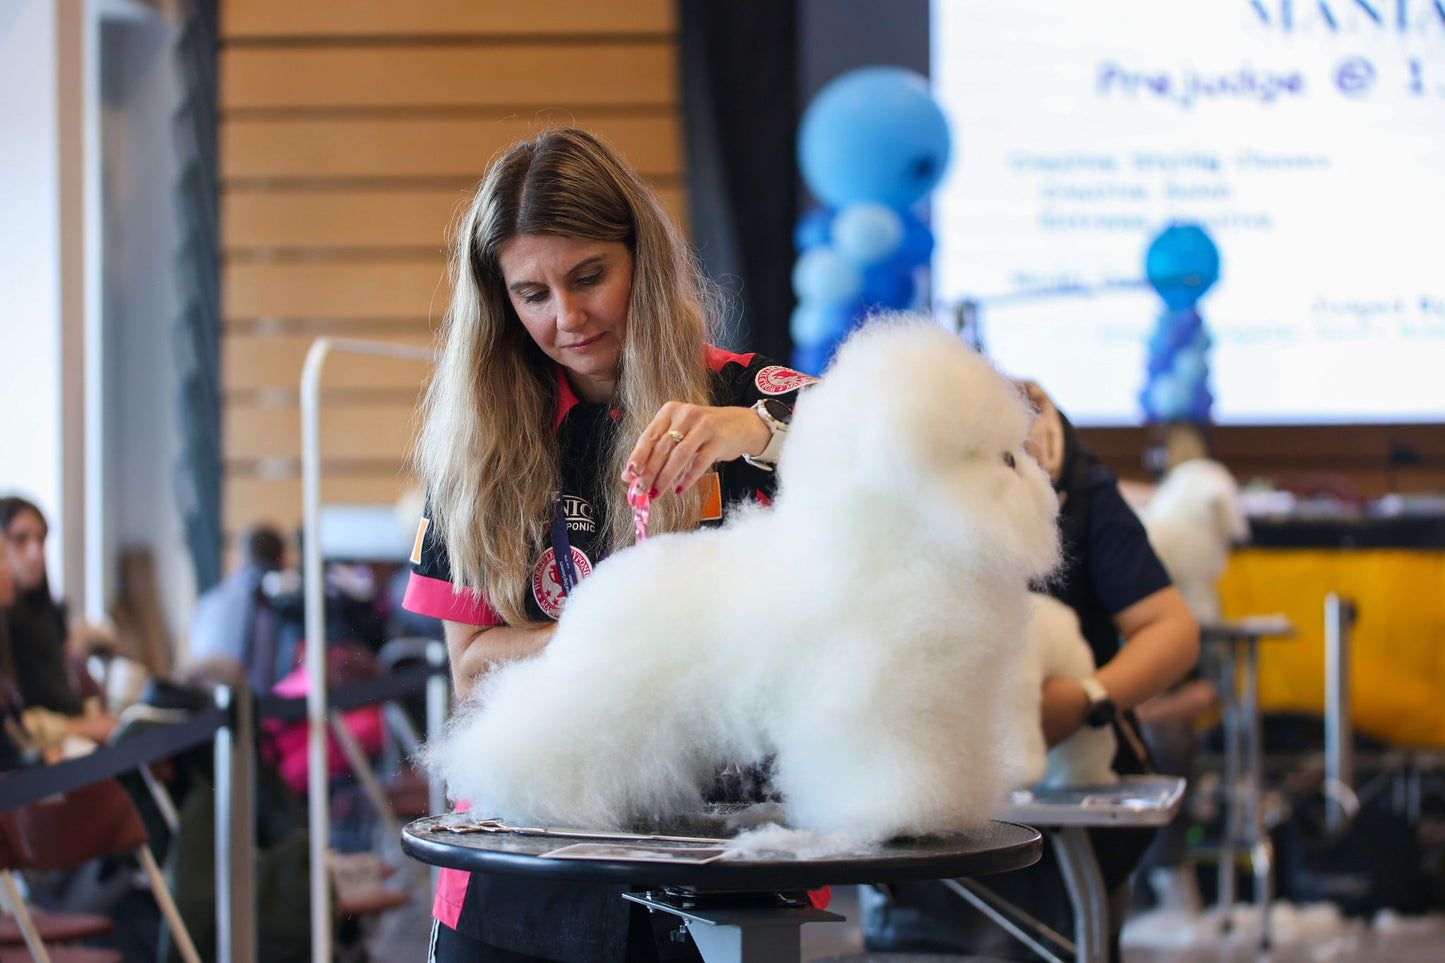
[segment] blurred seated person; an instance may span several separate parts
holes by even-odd
[[[103,711],[103,691],[84,668],[85,651],[74,651],[82,641],[88,648],[97,637],[104,638],[103,629],[82,624],[69,628],[64,608],[52,597],[49,587],[44,546],[49,526],[38,506],[21,497],[0,497],[0,523],[7,563],[13,579],[15,599],[5,614],[13,682],[25,709],[43,709],[75,721],[66,725],[83,730],[82,734],[98,743],[108,739],[116,719]]]
[[[239,534],[233,552],[237,557],[235,570],[218,584],[203,592],[197,601],[190,624],[188,661],[192,663],[225,658],[242,667],[251,687],[258,691],[269,691],[279,674],[276,666],[279,620],[263,590],[262,583],[267,574],[281,569],[284,555],[284,542],[279,532],[271,526],[259,524]]]
[[[41,705],[27,706],[17,682],[14,653],[15,637],[11,635],[12,620],[24,595],[15,576],[13,561],[15,554],[26,554],[30,542],[19,552],[13,552],[7,535],[8,525],[0,523],[0,772],[43,760],[54,761],[68,754],[77,754],[108,738],[115,724],[114,719],[98,710],[98,701],[91,711],[66,714]],[[21,506],[30,504],[20,499],[0,498],[0,518],[13,521]],[[73,692],[61,691],[55,701],[71,706]],[[25,628],[31,612],[18,612],[21,629]],[[16,526],[18,532],[28,530],[28,519]],[[41,580],[43,584],[44,562],[42,551],[40,562]]]

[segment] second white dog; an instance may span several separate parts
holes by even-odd
[[[776,758],[773,773],[791,827],[863,840],[962,830],[986,820],[1003,789],[997,742],[1005,691],[1030,612],[1026,583],[1057,564],[1056,501],[1046,475],[1022,448],[1032,411],[1017,389],[956,338],[932,325],[889,325],[867,328],[844,345],[827,377],[800,400],[785,450],[781,488],[771,510],[750,511],[722,530],[656,537],[609,558],[575,590],[549,646],[538,656],[496,669],[431,754],[454,795],[488,816],[556,825],[613,828],[696,807],[718,764]]]
[[[1032,613],[1023,652],[1012,682],[1008,735],[1003,754],[1010,788],[1044,788],[1109,785],[1118,781],[1111,765],[1118,745],[1112,728],[1081,728],[1049,750],[1041,726],[1041,697],[1044,680],[1056,677],[1076,679],[1091,675],[1096,668],[1092,651],[1081,633],[1077,616],[1067,605],[1047,595],[1035,594],[1032,598]]]

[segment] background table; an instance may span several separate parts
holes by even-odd
[[[1219,693],[1224,705],[1223,722],[1225,758],[1225,825],[1221,841],[1218,883],[1218,901],[1224,926],[1228,927],[1235,896],[1235,851],[1241,847],[1249,850],[1255,883],[1255,900],[1260,916],[1260,948],[1269,947],[1269,905],[1273,895],[1273,849],[1263,822],[1262,799],[1263,733],[1258,691],[1259,669],[1259,642],[1268,639],[1280,640],[1295,638],[1295,626],[1280,617],[1254,617],[1201,626],[1201,643],[1218,651],[1221,661]]]

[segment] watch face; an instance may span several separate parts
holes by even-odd
[[[776,399],[770,398],[765,398],[762,403],[769,415],[784,424],[789,424],[793,413],[791,408]]]

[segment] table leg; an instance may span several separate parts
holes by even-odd
[[[1251,864],[1255,885],[1255,900],[1259,915],[1260,949],[1267,949],[1269,945],[1269,911],[1273,887],[1272,846],[1264,827],[1262,810],[1263,752],[1262,718],[1258,701],[1258,638],[1249,636],[1244,681],[1243,705],[1248,726],[1248,774],[1246,782],[1248,831],[1246,839],[1250,845]]]
[[[1086,828],[1066,825],[1049,834],[1074,911],[1076,956],[1077,963],[1103,963],[1107,958],[1107,944],[1110,926],[1108,894]]]
[[[809,906],[792,905],[779,900],[767,900],[768,894],[727,895],[651,893],[624,894],[624,898],[655,910],[670,913],[684,920],[706,963],[799,963],[801,957],[800,926],[809,922],[842,922],[845,917]]]
[[[1240,754],[1242,741],[1237,672],[1234,644],[1224,646],[1221,694],[1225,701],[1223,723],[1225,766],[1223,798],[1225,820],[1220,844],[1218,878],[1218,905],[1221,912],[1221,925],[1224,930],[1230,929],[1230,914],[1235,898],[1235,846],[1240,827],[1239,808]]]

